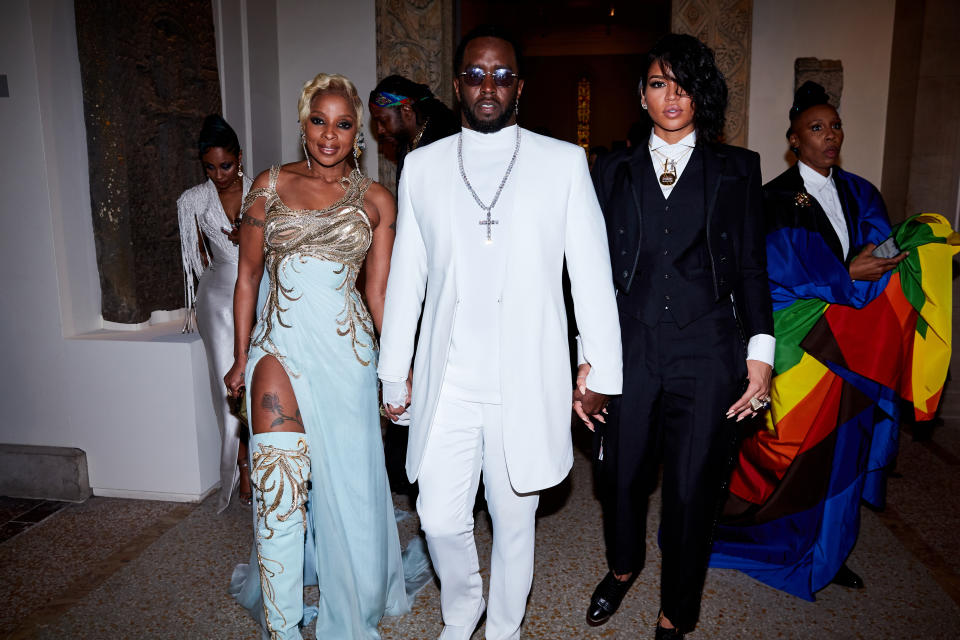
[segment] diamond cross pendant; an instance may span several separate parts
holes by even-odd
[[[492,244],[492,236],[491,231],[492,225],[495,225],[499,223],[499,221],[491,218],[491,209],[487,209],[486,212],[487,216],[485,220],[480,220],[479,223],[481,225],[486,225],[486,244]]]

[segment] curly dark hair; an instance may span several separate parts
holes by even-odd
[[[722,140],[728,96],[728,90],[725,78],[717,66],[713,51],[698,39],[687,34],[668,34],[660,39],[647,54],[642,72],[641,93],[645,91],[650,67],[656,61],[663,69],[671,72],[682,89],[689,94],[694,105],[694,121],[698,138],[708,142],[716,142]]]

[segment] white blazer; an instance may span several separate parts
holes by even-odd
[[[496,242],[509,242],[501,294],[500,379],[505,457],[512,487],[520,494],[544,489],[563,481],[572,465],[571,420],[572,386],[566,315],[562,289],[562,268],[566,258],[584,358],[593,366],[586,383],[591,390],[609,395],[622,393],[622,360],[620,331],[605,227],[582,148],[522,129],[519,155],[510,179],[514,187],[496,206],[496,216],[511,219],[509,233],[496,236]],[[406,157],[399,187],[397,232],[387,287],[378,372],[384,381],[406,378],[414,351],[414,338],[422,308],[423,315],[413,372],[406,470],[411,482],[416,480],[436,414],[465,273],[451,219],[456,190],[465,188],[458,170],[456,134],[414,151]]]

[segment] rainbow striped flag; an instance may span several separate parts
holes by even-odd
[[[884,503],[884,470],[896,457],[901,402],[911,403],[917,420],[933,418],[944,386],[951,352],[952,256],[960,250],[960,237],[940,214],[919,214],[894,227],[892,234],[902,251],[910,251],[874,298],[860,308],[806,298],[784,301],[774,307],[776,348],[771,410],[766,413],[766,427],[744,440],[731,480],[729,497],[716,537],[711,566],[737,568],[770,585],[809,600],[832,579],[854,545],[859,525],[859,501],[863,499],[880,508]]]

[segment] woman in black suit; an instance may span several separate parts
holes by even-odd
[[[616,610],[644,563],[647,501],[661,452],[663,464],[661,539],[663,558],[660,611],[655,638],[680,638],[696,626],[717,509],[725,489],[737,422],[767,408],[773,356],[773,331],[761,212],[759,156],[754,152],[718,143],[724,124],[728,89],[711,50],[692,36],[672,34],[661,39],[647,56],[641,91],[643,106],[652,120],[648,142],[601,158],[595,170],[595,187],[607,221],[624,348],[624,394],[612,402],[607,423],[598,426],[598,468],[604,512],[609,571],[594,591],[586,617],[590,624],[603,624]]]

